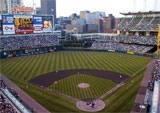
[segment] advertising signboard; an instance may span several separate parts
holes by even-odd
[[[18,34],[32,34],[33,32],[33,16],[21,15],[15,15],[15,33]]]
[[[14,25],[3,25],[3,34],[15,34],[15,29]]]
[[[32,7],[27,7],[23,6],[15,5],[12,9],[13,14],[15,12],[22,12],[20,13],[29,12],[34,12],[34,8]]]
[[[53,24],[52,16],[43,16],[43,32],[53,32],[52,24]]]
[[[14,20],[14,19],[13,15],[2,15],[2,23],[3,27],[2,25],[3,30],[3,34],[15,34]]]
[[[43,24],[42,16],[34,16],[33,19],[33,24]]]
[[[5,25],[14,25],[14,19],[13,15],[2,15],[2,24]]]
[[[43,23],[42,16],[34,16],[33,19],[33,23],[34,33],[42,33],[43,31]]]

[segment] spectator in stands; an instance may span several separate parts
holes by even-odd
[[[17,36],[5,37],[1,37],[0,40],[0,45],[1,49],[6,51],[9,50],[18,50],[22,48],[27,48],[25,49],[30,48],[43,47],[47,47],[57,45],[59,44],[58,40],[57,35],[35,35],[31,36],[33,35],[29,35],[27,36]]]

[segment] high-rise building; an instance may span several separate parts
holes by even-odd
[[[86,15],[91,12],[89,11],[80,11],[80,18],[87,20],[86,19]]]
[[[105,13],[106,12],[94,12],[92,13],[87,13],[86,16],[86,24],[94,24],[94,21],[97,19],[99,19],[106,16]]]
[[[5,0],[0,0],[0,14],[5,13],[6,13],[6,7]]]
[[[105,17],[104,28],[105,29],[114,29],[115,25],[115,17],[111,14],[110,13],[106,19]]]
[[[41,0],[41,14],[54,15],[54,23],[56,23],[56,0]]]
[[[14,6],[17,5],[21,5],[22,4],[22,0],[0,0],[0,13],[6,13],[10,14],[13,12],[11,11]]]

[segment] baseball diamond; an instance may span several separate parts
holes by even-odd
[[[15,83],[29,95],[39,103],[51,112],[83,112],[76,107],[76,100],[67,97],[54,92],[54,90],[63,94],[66,95],[72,96],[79,99],[92,98],[99,99],[97,98],[104,97],[100,99],[107,105],[100,112],[129,112],[132,107],[139,87],[148,63],[151,61],[151,58],[147,58],[122,54],[110,53],[83,52],[82,52],[56,52],[54,53],[37,55],[33,56],[26,56],[17,58],[1,60],[1,73],[3,74]],[[86,82],[91,87],[82,89],[78,88],[78,84]],[[78,90],[91,90],[92,93],[88,93],[76,92]],[[42,88],[36,86],[41,86],[45,87],[50,90],[46,90]],[[94,94],[99,94],[96,96],[88,96]],[[120,85],[123,81],[125,84],[118,86],[119,83]],[[67,89],[72,89],[72,93]],[[79,96],[73,96],[77,94]],[[76,87],[77,89],[72,88]]]

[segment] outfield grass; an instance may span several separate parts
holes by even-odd
[[[52,112],[81,112],[76,108],[75,103],[75,101],[66,98],[53,93],[48,92],[44,91],[39,88],[34,86],[27,83],[28,81],[29,80],[42,74],[43,74],[57,70],[72,69],[99,69],[113,71],[131,76],[134,81],[131,85],[130,81],[124,86],[116,91],[105,98],[104,97],[104,101],[107,105],[107,107],[102,111],[107,112],[128,112],[130,111],[137,92],[145,71],[147,65],[151,59],[127,55],[123,55],[110,53],[100,53],[78,52],[56,52],[58,53],[40,55],[34,56],[28,56],[0,61],[0,64],[1,68],[0,72],[6,76],[14,82],[31,96],[38,102]],[[29,85],[29,89],[24,88],[27,85]]]
[[[96,77],[90,75],[80,74],[76,74],[78,75],[73,75],[61,80],[57,81],[57,83],[52,83],[54,84],[48,87],[51,89],[62,93],[79,99],[92,98],[97,98],[101,96],[111,89],[116,86],[116,83],[115,83],[110,80],[105,79]],[[86,83],[90,85],[90,87],[88,88],[80,88],[77,86],[81,83]]]

